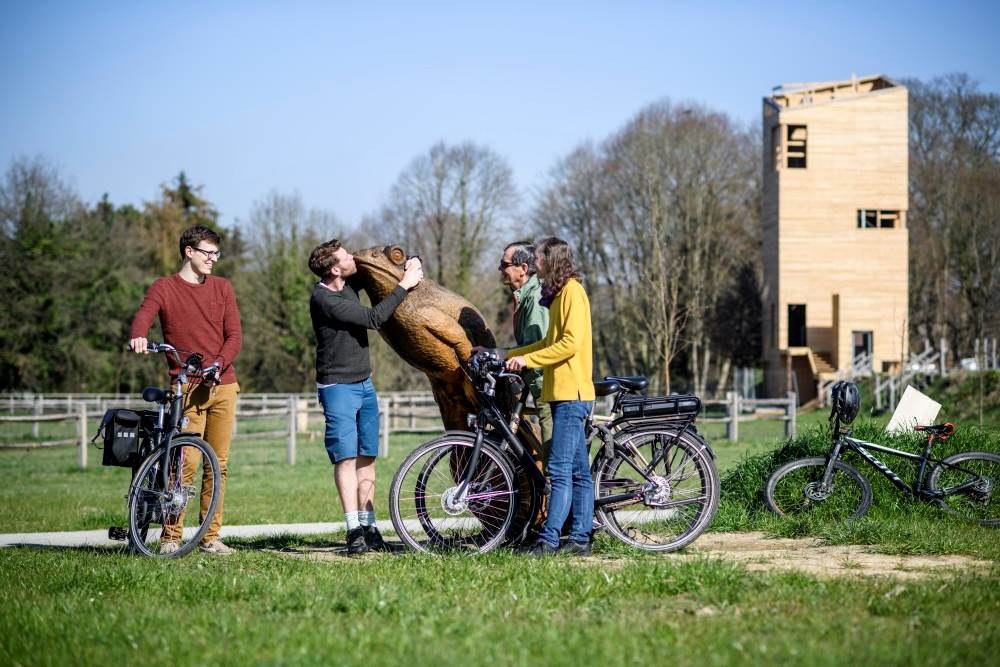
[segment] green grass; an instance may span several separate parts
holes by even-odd
[[[422,665],[623,664],[648,663],[721,665],[754,663],[879,664],[991,664],[1000,646],[995,624],[1000,595],[995,576],[899,583],[893,580],[819,580],[793,573],[753,574],[721,561],[696,558],[679,560],[634,556],[584,564],[555,559],[536,563],[505,552],[478,558],[435,558],[412,555],[357,561],[321,562],[246,549],[229,558],[193,557],[174,562],[156,562],[98,550],[0,550],[0,664],[255,664]]]
[[[342,535],[285,536],[228,541],[238,552],[229,559],[196,555],[170,563],[134,558],[117,549],[0,549],[0,664],[261,664],[416,665],[627,664],[641,661],[714,665],[758,663],[879,664],[991,664],[1000,650],[996,621],[1000,606],[1000,549],[997,531],[957,524],[937,509],[903,499],[871,473],[876,503],[869,517],[851,526],[779,520],[765,514],[758,492],[777,463],[826,447],[825,415],[816,412],[800,417],[800,438],[785,444],[780,421],[741,424],[741,443],[719,439],[723,425],[703,424],[725,477],[723,499],[713,530],[764,530],[772,536],[817,536],[828,543],[860,543],[888,553],[961,553],[995,561],[993,568],[953,579],[944,574],[919,581],[854,577],[824,580],[793,572],[752,573],[735,564],[693,555],[668,559],[637,552],[601,535],[591,562],[556,560],[537,562],[503,551],[476,558],[405,555],[319,561],[275,551],[342,544]],[[73,448],[0,453],[0,532],[105,528],[123,522],[128,470],[102,468],[95,449],[88,470],[76,470]],[[321,436],[299,436],[298,465],[286,466],[283,441],[235,441],[225,508],[227,524],[339,521],[341,514]],[[395,435],[388,459],[379,464],[378,514],[384,519],[387,484],[402,458],[427,435]],[[949,444],[952,449],[997,447],[996,434],[963,428]],[[880,423],[863,423],[857,436],[874,438]],[[891,443],[915,450],[915,439]]]
[[[101,467],[99,450],[90,448],[90,466],[83,470],[76,468],[76,450],[71,447],[36,450],[0,450],[0,523],[0,532],[27,532],[102,529],[112,525],[125,525],[126,510],[124,497],[130,480],[129,469]],[[285,463],[285,442],[277,440],[235,440],[230,451],[230,471],[225,502],[225,522],[230,525],[343,521],[343,516],[333,483],[332,468],[318,432],[312,431],[312,438],[302,434],[298,437],[297,462],[293,467]],[[380,488],[376,510],[382,518],[387,518],[385,503],[389,481],[405,455],[428,436],[418,434],[398,434],[390,440],[390,457],[377,463]],[[257,428],[264,431],[276,425],[260,424]]]

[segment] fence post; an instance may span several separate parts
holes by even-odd
[[[897,389],[896,382],[894,377],[890,376],[889,381],[889,402],[887,408],[891,410],[895,410]]]
[[[296,399],[294,396],[289,398],[287,402],[288,410],[288,429],[289,433],[287,442],[286,459],[287,464],[294,465],[296,461],[296,448],[297,428]]]
[[[87,467],[87,444],[87,408],[86,403],[79,403],[79,417],[78,421],[79,435],[79,444],[77,462],[79,468],[83,469]]]
[[[379,399],[381,426],[380,430],[379,457],[387,457],[389,453],[390,409],[392,400],[391,396]]]
[[[796,437],[797,427],[796,429],[797,407],[797,395],[793,392],[788,392],[787,397],[786,409],[785,432],[786,438],[791,439]]]
[[[37,395],[34,397],[33,414],[36,416],[40,416],[43,412],[43,395]],[[40,423],[36,420],[32,425],[32,435],[33,439],[39,439],[39,431]]]
[[[727,405],[727,415],[729,418],[727,425],[727,439],[733,442],[738,441],[738,430],[739,410],[738,393],[731,391],[726,393]]]
[[[306,433],[309,431],[308,422],[309,417],[308,412],[308,401],[305,399],[294,397],[297,413],[296,420],[298,431],[301,433]]]

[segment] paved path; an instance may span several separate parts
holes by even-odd
[[[19,546],[57,546],[64,547],[109,546],[122,545],[124,542],[109,540],[106,530],[0,534],[0,547]],[[346,522],[317,523],[223,526],[220,532],[221,538],[232,537],[249,538],[273,536],[285,534],[305,535],[337,532],[346,530]],[[391,522],[386,520],[377,522],[379,529],[383,532],[394,533]]]

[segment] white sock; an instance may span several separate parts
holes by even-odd
[[[352,512],[346,512],[345,517],[347,525],[348,530],[352,530],[360,527],[359,512],[356,511]]]
[[[373,526],[376,522],[375,515],[375,511],[359,511],[358,515],[361,526]]]

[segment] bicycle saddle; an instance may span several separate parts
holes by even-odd
[[[932,436],[942,440],[945,439],[954,433],[955,427],[953,423],[948,422],[946,423],[931,425],[918,425],[915,427],[915,431],[920,432],[927,432]]]
[[[155,387],[148,387],[143,390],[142,395],[143,400],[152,403],[167,403],[168,392],[163,389]]]
[[[595,394],[600,397],[616,394],[621,391],[621,385],[619,382],[612,380],[607,380],[601,381],[594,382]]]
[[[648,378],[641,376],[607,376],[603,380],[617,382],[623,387],[632,391],[644,391],[648,385]]]

